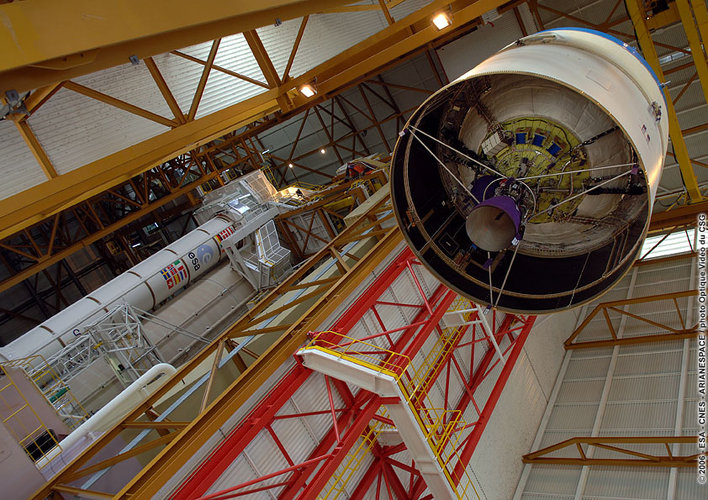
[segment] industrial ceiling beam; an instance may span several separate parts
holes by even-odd
[[[687,147],[683,137],[677,115],[668,88],[664,87],[663,91],[666,101],[667,114],[669,123],[669,133],[675,156],[679,166],[685,187],[691,202],[698,202],[702,200],[702,196],[698,184],[697,178],[691,162]],[[644,57],[650,65],[662,83],[666,82],[660,63],[655,46],[646,23],[645,15],[642,8],[637,0],[627,0],[626,6],[636,33],[638,43]]]
[[[694,20],[694,14],[697,19],[701,11],[698,7],[699,1],[693,4],[697,7],[693,8],[688,0],[676,0],[676,4],[681,18],[683,28],[690,46],[692,55],[703,92],[705,102],[708,103],[708,64],[700,35]],[[703,12],[706,10],[705,3],[701,1]]]
[[[662,212],[652,214],[652,216],[649,227],[649,232],[654,232],[679,226],[688,225],[693,226],[697,224],[697,218],[700,213],[708,213],[708,202],[704,201],[699,203],[691,205],[686,205]]]
[[[68,207],[80,202],[148,169],[237,129],[266,115],[281,110],[284,96],[300,85],[317,79],[318,94],[315,99],[306,100],[297,95],[289,113],[299,112],[328,98],[350,85],[380,72],[382,68],[452,33],[457,29],[476,20],[484,13],[505,3],[500,0],[457,1],[450,4],[445,0],[437,0],[304,74],[264,93],[209,115],[175,127],[169,131],[91,163],[0,201],[0,239],[7,237]],[[430,22],[431,14],[451,4],[453,24],[440,32]],[[169,11],[178,10],[172,5]]]
[[[46,250],[39,249],[31,254],[21,252],[18,247],[12,246],[7,242],[0,243],[0,247],[23,257],[32,264],[19,270],[9,277],[0,282],[0,292],[7,290],[12,287],[70,256],[77,251],[86,247],[151,213],[155,210],[203,185],[212,179],[218,179],[222,172],[241,163],[237,161],[235,164],[223,165],[218,168],[214,166],[209,172],[203,172],[197,179],[187,182],[182,182],[176,186],[171,186],[167,181],[160,183],[169,192],[153,201],[148,199],[138,202],[118,196],[115,192],[109,193],[119,198],[119,202],[131,204],[133,208],[121,218],[113,222],[104,224],[98,214],[94,213],[91,221],[97,227],[93,231],[83,223],[78,214],[88,212],[94,203],[98,205],[101,200],[100,196],[90,200],[85,204],[76,206],[65,212],[55,214],[51,225],[51,235]],[[73,234],[74,238],[64,246],[60,247],[54,243],[61,238],[57,234],[57,228],[71,213],[75,216],[83,230]],[[32,233],[28,232],[24,235],[36,247]]]
[[[0,239],[7,237],[62,210],[75,205],[155,166],[228,133],[233,129],[251,122],[258,115],[263,116],[278,109],[274,91],[266,91],[261,95],[177,127],[167,132],[40,184],[32,188],[0,201]]]
[[[188,0],[126,0],[119,2],[108,0],[68,0],[61,2],[46,0],[30,0],[0,5],[0,18],[5,29],[0,30],[0,44],[3,48],[3,57],[0,62],[0,94],[13,90],[23,92],[129,62],[132,56],[141,59],[237,33],[322,11],[332,7],[346,5],[353,0],[261,0],[257,2],[225,2],[218,0],[204,0],[196,3]]]

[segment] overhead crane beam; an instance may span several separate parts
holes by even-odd
[[[459,1],[452,4],[444,0],[438,0],[398,21],[360,43],[298,77],[289,80],[258,95],[224,109],[175,127],[168,131],[131,147],[110,155],[0,201],[0,240],[63,210],[159,164],[226,134],[276,111],[283,111],[291,116],[317,104],[353,84],[379,72],[393,61],[412,54],[439,39],[450,36],[468,23],[477,22],[482,14],[505,3],[500,0]],[[452,5],[453,25],[439,32],[430,22],[432,13]],[[318,96],[309,100],[292,95],[292,90],[303,84],[313,81],[317,77]],[[3,5],[7,7],[31,2]],[[282,103],[287,103],[288,108],[283,109]],[[170,11],[178,10],[171,4]]]
[[[60,2],[37,0],[0,4],[0,15],[4,28],[0,33],[0,44],[3,48],[3,57],[0,61],[0,94],[10,91],[24,92],[129,62],[132,56],[141,59],[233,34],[322,11],[333,7],[346,5],[353,0],[261,0],[257,2],[224,2],[220,0],[204,0],[197,2],[186,0],[125,0],[118,2],[107,0],[67,0]]]

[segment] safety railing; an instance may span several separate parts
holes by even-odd
[[[17,384],[12,375],[13,368],[3,364],[0,379],[0,418],[5,427],[13,436],[18,444],[35,463],[47,455],[49,451],[59,445],[56,434],[46,426],[35,409],[30,404],[26,396]]]
[[[304,349],[316,349],[341,358],[370,370],[391,376],[396,381],[402,395],[403,403],[408,406],[452,489],[459,499],[480,498],[472,479],[466,467],[462,468],[462,476],[457,476],[454,471],[461,458],[459,451],[463,432],[468,426],[461,411],[435,407],[427,395],[427,391],[418,390],[437,369],[439,361],[449,354],[465,331],[464,327],[446,329],[420,365],[415,367],[408,356],[382,347],[370,342],[357,339],[333,331],[319,332]],[[344,476],[351,478],[350,468],[344,465],[333,479],[331,491],[317,498],[325,499],[335,498],[342,492],[348,481]],[[371,448],[363,448],[366,438],[359,447],[350,452],[350,461],[361,462]]]
[[[411,362],[410,357],[382,347],[370,342],[360,340],[332,331],[325,331],[317,334],[305,348],[318,349],[339,357],[345,358],[350,362],[364,366],[371,370],[390,375],[398,381]],[[327,338],[322,338],[326,334]]]
[[[88,413],[74,395],[69,387],[42,355],[35,355],[1,363],[0,367],[17,368],[22,369],[45,397],[65,424],[72,430],[76,428],[88,418]]]
[[[364,461],[371,452],[379,437],[388,425],[376,419],[367,429],[362,435],[358,446],[352,447],[335,474],[332,477],[327,488],[318,495],[318,500],[336,500],[341,495],[347,493],[346,488],[353,480],[356,473],[360,471]],[[380,417],[388,418],[386,408],[382,406],[377,413]]]
[[[466,328],[461,326],[453,328],[444,328],[438,340],[432,347],[421,363],[416,363],[416,366],[410,365],[407,371],[407,376],[403,379],[408,393],[415,399],[416,395],[421,391],[425,392],[431,381],[431,376],[435,375],[440,367],[448,357],[466,331]],[[470,301],[458,296],[453,302],[447,312],[455,311],[470,310]],[[463,316],[466,322],[477,312],[471,311]]]

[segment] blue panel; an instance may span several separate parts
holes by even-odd
[[[524,131],[523,133],[516,133],[515,136],[516,144],[526,144],[527,135]]]
[[[552,143],[550,147],[548,148],[547,149],[548,152],[555,157],[561,149],[562,148],[555,143]]]
[[[543,143],[546,138],[545,136],[539,134],[535,134],[532,143],[533,145],[538,147],[542,147]]]

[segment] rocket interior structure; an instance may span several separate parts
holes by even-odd
[[[646,62],[630,46],[599,32],[569,28],[542,32],[519,39],[433,95],[412,115],[397,144],[392,162],[391,189],[398,221],[412,249],[442,282],[471,299],[506,311],[543,313],[575,306],[593,299],[616,283],[638,256],[648,225],[668,143],[668,128],[664,97],[658,81]]]

